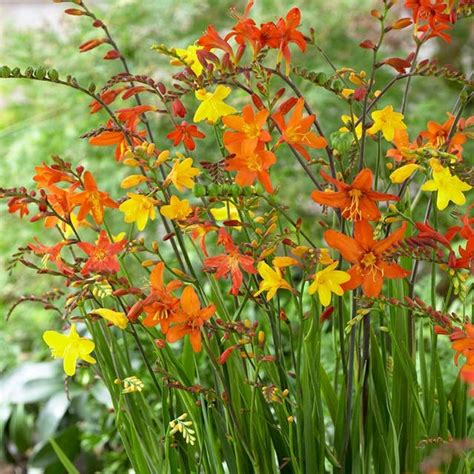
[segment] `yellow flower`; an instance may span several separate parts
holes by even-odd
[[[186,158],[183,160],[175,160],[172,168],[166,179],[166,183],[171,181],[180,192],[183,192],[185,188],[193,189],[194,185],[194,177],[199,175],[200,171],[196,168],[192,167],[193,163],[193,158]]]
[[[340,297],[344,292],[340,285],[342,283],[349,281],[351,277],[350,277],[349,273],[343,271],[335,270],[339,262],[335,262],[314,275],[314,280],[308,288],[308,291],[312,296],[317,290],[320,303],[324,306],[328,306],[331,301],[331,293],[334,293]]]
[[[353,114],[352,113],[352,117],[348,115],[342,115],[341,118],[342,122],[347,126],[342,127],[338,130],[340,131],[345,132],[350,132],[349,127],[348,129],[347,125],[351,124],[352,126],[357,122],[358,118]],[[361,122],[356,126],[355,131],[355,133],[358,139],[360,139],[362,135],[362,124]]]
[[[390,175],[390,179],[392,183],[397,184],[403,183],[406,180],[420,167],[416,163],[412,163],[400,167],[394,171]]]
[[[134,174],[136,175],[131,175],[123,179],[121,183],[121,188],[126,189],[130,188],[149,180],[150,179],[145,176],[141,175]]]
[[[321,248],[318,260],[318,263],[325,265],[329,265],[333,263],[334,261],[331,257],[328,249],[326,248]]]
[[[291,291],[292,289],[290,285],[282,276],[281,270],[277,268],[272,269],[269,265],[262,261],[258,263],[257,268],[258,272],[263,280],[259,283],[259,290],[253,296],[257,296],[265,291],[267,292],[266,299],[268,301],[272,299],[275,295],[278,289],[286,289]]]
[[[191,213],[192,209],[187,199],[181,200],[176,196],[172,195],[170,200],[170,204],[162,206],[160,209],[161,214],[170,219],[176,219],[180,220],[184,219]]]
[[[393,111],[393,107],[390,105],[381,110],[372,112],[371,116],[374,121],[373,126],[367,132],[373,135],[381,130],[384,137],[387,141],[393,141],[396,130],[402,130],[407,128],[403,121],[403,114]]]
[[[216,221],[235,220],[240,221],[240,216],[237,207],[233,203],[229,201],[224,201],[222,207],[216,208],[211,209],[210,211],[212,215]]]
[[[148,219],[154,220],[156,216],[155,207],[155,202],[153,199],[143,195],[132,193],[127,193],[128,199],[119,206],[119,210],[124,213],[124,222],[129,223],[136,222],[137,227],[140,231],[144,229],[147,223]]]
[[[203,49],[203,47],[194,45],[189,45],[186,49],[178,48],[175,49],[176,54],[179,56],[180,60],[174,58],[171,62],[172,65],[176,65],[180,66],[184,63],[198,76],[202,73],[203,67],[197,56],[197,51]]]
[[[444,168],[438,160],[434,158],[430,160],[430,165],[432,169],[432,174],[433,178],[422,185],[421,190],[426,191],[438,191],[437,198],[437,206],[439,210],[444,210],[448,205],[450,201],[458,205],[463,205],[467,201],[463,193],[472,189],[472,186],[460,180],[457,176],[453,176],[448,168]]]
[[[112,324],[121,329],[125,329],[128,324],[128,320],[126,316],[123,312],[119,312],[115,311],[105,308],[99,308],[91,311],[92,314],[96,314],[111,322]]]
[[[68,335],[62,334],[55,331],[45,331],[43,334],[43,339],[49,347],[54,358],[64,358],[63,366],[65,373],[69,376],[75,375],[77,359],[81,359],[91,364],[95,364],[96,360],[89,355],[95,348],[94,342],[86,338],[81,338],[77,333],[75,325],[73,324]]]
[[[195,92],[196,98],[202,102],[197,109],[193,118],[194,122],[199,122],[206,119],[211,123],[215,123],[220,117],[236,113],[236,109],[224,103],[223,100],[228,96],[231,90],[228,86],[218,85],[214,92],[208,92],[204,89],[200,89]]]

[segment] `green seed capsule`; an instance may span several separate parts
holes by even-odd
[[[200,184],[196,184],[193,189],[194,195],[195,197],[200,198],[205,196],[206,194],[206,188],[204,185]]]
[[[54,69],[49,69],[51,70],[48,70],[47,74],[50,80],[51,79],[53,81],[57,81],[59,77],[58,71]]]
[[[35,70],[35,77],[41,80],[45,78],[46,76],[46,71],[44,67],[40,67]]]
[[[11,71],[9,67],[5,65],[0,68],[0,77],[5,78],[6,78],[10,77]]]
[[[217,197],[217,196],[219,193],[219,187],[217,184],[213,183],[208,186],[208,192],[209,196],[213,197]]]

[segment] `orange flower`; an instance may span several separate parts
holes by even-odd
[[[279,128],[282,134],[278,144],[284,142],[296,149],[305,159],[309,161],[310,157],[307,151],[304,147],[319,149],[327,147],[327,141],[323,138],[310,130],[315,118],[314,114],[303,118],[304,98],[299,98],[296,103],[292,115],[287,124],[282,113],[277,112],[271,116]]]
[[[366,168],[359,172],[350,185],[333,178],[322,171],[321,172],[322,177],[327,181],[335,185],[338,191],[313,191],[311,196],[313,200],[320,204],[340,209],[344,218],[348,220],[358,221],[363,220],[378,221],[381,215],[375,201],[387,201],[391,200],[398,201],[398,197],[392,194],[387,194],[374,191],[371,190],[373,175],[370,169]]]
[[[457,329],[451,334],[452,348],[456,353],[454,360],[455,364],[458,365],[458,360],[461,354],[466,358],[466,362],[461,371],[461,377],[465,373],[470,372],[474,370],[474,324],[466,323],[464,326],[465,332]]]
[[[325,206],[335,207],[341,209],[343,219],[358,221],[365,219],[371,221],[378,221],[380,218],[380,212],[375,202],[378,201],[397,201],[401,198],[392,194],[379,193],[370,189],[372,185],[373,175],[369,168],[364,168],[354,179],[350,185],[331,177],[322,170],[320,175],[328,182],[335,185],[338,191],[313,191],[311,195],[314,201]]]
[[[151,291],[150,295],[143,301],[143,311],[147,314],[142,323],[149,328],[160,324],[161,330],[165,335],[168,331],[170,323],[179,309],[179,299],[171,294],[173,291],[181,286],[180,280],[173,280],[165,286],[163,283],[163,275],[165,267],[164,262],[158,262],[150,275]]]
[[[241,153],[245,155],[249,154],[256,148],[259,143],[265,143],[270,141],[271,137],[268,131],[261,129],[265,124],[269,114],[268,110],[264,109],[255,113],[250,105],[245,105],[242,110],[242,116],[234,115],[223,116],[222,120],[225,125],[236,131],[224,131],[223,140],[225,146],[229,152],[238,154]]]
[[[291,54],[289,48],[289,43],[295,43],[303,53],[306,48],[306,41],[302,33],[298,32],[297,29],[301,21],[301,11],[297,8],[292,8],[287,14],[285,19],[281,18],[277,21],[276,25],[271,22],[263,24],[261,29],[262,33],[261,33],[265,40],[265,44],[271,48],[279,48],[278,61],[280,63],[282,55],[286,62],[286,74],[289,74],[290,68]]]
[[[173,141],[173,146],[178,146],[182,141],[186,148],[191,151],[195,149],[195,145],[194,138],[198,138],[201,139],[205,138],[205,134],[198,129],[196,125],[190,125],[184,120],[180,125],[176,125],[174,130],[167,135],[167,138]]]
[[[74,206],[72,201],[74,196],[73,191],[79,183],[73,185],[68,189],[63,189],[52,185],[48,187],[48,194],[47,198],[49,205],[53,208],[55,213],[63,219],[69,221],[71,217],[71,213]],[[55,226],[65,224],[56,215],[52,215],[45,218],[44,225],[47,229]]]
[[[373,229],[367,220],[355,222],[354,231],[354,238],[333,230],[328,230],[324,233],[324,237],[329,246],[338,250],[345,260],[353,264],[348,271],[351,278],[348,282],[341,285],[344,291],[354,289],[361,285],[364,295],[371,297],[376,297],[380,294],[384,278],[405,278],[409,273],[397,264],[386,260],[387,252],[396,246],[403,237],[406,230],[406,223],[386,238],[379,241],[373,240]]]
[[[81,274],[87,274],[91,272],[104,273],[117,273],[120,268],[117,256],[124,248],[127,242],[125,239],[112,243],[109,240],[106,231],[102,230],[99,235],[97,245],[85,242],[77,242],[78,247],[86,253],[89,258],[82,269]]]
[[[215,312],[215,306],[211,305],[201,309],[201,305],[198,297],[195,291],[191,286],[187,286],[183,291],[180,301],[181,309],[173,319],[174,324],[167,332],[166,337],[168,342],[172,343],[180,339],[186,335],[189,335],[192,348],[196,352],[201,352],[201,329],[206,320],[210,319]]]
[[[442,124],[430,120],[427,124],[427,130],[420,133],[420,136],[428,140],[429,144],[438,149],[444,146],[448,137],[455,118],[452,114],[448,113],[448,120]],[[448,152],[454,154],[461,156],[463,149],[462,145],[466,142],[467,138],[465,134],[458,131],[453,135],[449,141]]]
[[[36,175],[32,179],[37,182],[37,188],[47,188],[53,184],[60,182],[65,182],[74,183],[78,180],[76,180],[64,172],[54,168],[55,164],[51,167],[47,165],[43,162],[42,166],[35,166]]]
[[[129,143],[124,133],[117,131],[109,130],[105,130],[94,137],[89,138],[89,144],[96,146],[107,146],[116,145],[115,152],[115,157],[116,161],[121,161],[125,153],[128,149]],[[141,141],[136,136],[130,137],[131,146],[135,146],[140,145]],[[145,130],[138,132],[133,132],[143,138],[146,134]],[[110,121],[107,124],[107,128],[112,128],[114,123]]]
[[[237,155],[231,158],[226,161],[226,169],[229,171],[238,171],[235,180],[236,184],[243,186],[251,186],[257,178],[268,193],[272,193],[273,189],[268,170],[272,165],[276,163],[276,158],[273,153],[265,149],[263,143],[260,147],[251,152],[247,155]]]
[[[84,191],[77,194],[72,197],[72,203],[76,205],[80,204],[80,209],[78,215],[78,220],[83,220],[90,211],[95,222],[99,225],[103,223],[104,209],[105,207],[118,208],[118,204],[109,197],[108,193],[99,191],[97,187],[96,182],[91,173],[87,171],[85,172],[83,177],[84,187]]]
[[[396,161],[399,162],[405,159],[413,159],[414,155],[414,152],[418,147],[416,140],[414,142],[410,142],[408,132],[404,129],[397,129],[394,133],[394,138],[392,142],[395,146],[395,148],[389,149],[386,154],[387,157],[392,158]]]
[[[252,274],[256,273],[254,266],[254,259],[250,256],[240,254],[238,247],[234,245],[231,237],[222,227],[219,232],[218,243],[224,245],[225,253],[214,257],[209,257],[204,260],[204,268],[216,269],[215,277],[218,279],[225,278],[229,273],[232,281],[231,295],[237,296],[243,281],[243,277],[241,268],[246,272]]]

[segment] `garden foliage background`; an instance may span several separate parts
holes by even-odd
[[[70,385],[70,401],[63,390],[60,363],[51,361],[49,350],[40,338],[43,331],[50,328],[54,315],[31,303],[19,305],[7,323],[5,318],[11,305],[24,293],[40,293],[51,288],[54,283],[19,268],[9,274],[5,269],[10,255],[42,232],[42,222],[26,225],[14,215],[9,215],[3,202],[1,210],[0,273],[0,454],[0,470],[27,465],[50,473],[63,471],[46,439],[55,436],[72,458],[81,450],[85,472],[124,472],[128,465],[114,429],[113,419],[103,407],[109,404],[105,389],[97,382],[83,378]],[[38,82],[0,81],[0,136],[1,152],[0,185],[12,187],[29,183],[35,166],[52,155],[58,155],[74,164],[84,164],[98,179],[103,190],[115,194],[112,183],[105,178],[109,172],[118,172],[110,150],[91,146],[77,137],[100,124],[101,117],[87,114],[86,105],[72,90]],[[165,58],[150,50],[151,44],[162,43],[176,47],[185,47],[193,42],[211,22],[219,29],[232,24],[228,9],[234,5],[241,11],[245,2],[238,0],[98,0],[89,2],[113,28],[113,34],[134,70],[158,79],[168,77],[172,68]],[[95,82],[100,85],[119,69],[117,63],[98,60],[94,54],[77,55],[77,47],[91,35],[88,23],[62,15],[63,5],[45,1],[30,2],[0,1],[0,63],[23,68],[30,66],[55,67],[62,74],[73,73],[81,83]],[[371,35],[369,29],[378,27],[367,14],[377,2],[369,0],[294,0],[291,5],[282,0],[257,0],[253,12],[256,21],[268,21],[295,5],[303,11],[303,29],[314,27],[319,41],[338,68],[346,65],[360,69],[368,68],[370,55],[355,45]],[[444,110],[451,110],[459,88],[439,78],[423,79],[414,77],[409,109],[405,115],[409,129],[418,130],[425,128],[427,120],[445,122]],[[449,63],[465,73],[473,69],[469,48],[473,35],[468,22],[460,22],[454,30],[453,43],[431,41],[421,57],[438,58],[441,64]],[[303,180],[295,186],[296,166],[280,160],[273,170],[289,204],[308,226],[315,221],[319,206],[307,199],[297,199],[301,192],[308,196],[311,190],[310,181]],[[334,99],[325,91],[302,84],[302,91],[317,111],[321,124],[332,124],[329,133],[340,128],[340,108],[334,106]],[[410,48],[401,41],[409,41],[409,34],[390,37],[385,47],[393,51],[385,56],[402,56]],[[304,67],[320,72],[328,72],[328,66],[314,48],[311,53],[304,56]],[[453,379],[457,376],[447,338],[440,343]],[[398,89],[388,98],[389,103],[400,104],[402,89]],[[156,122],[154,126],[159,136],[169,132],[167,124]],[[34,18],[33,25],[21,17],[26,12]],[[295,64],[302,63],[297,52]]]

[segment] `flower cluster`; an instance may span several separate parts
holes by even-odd
[[[460,373],[467,382],[474,382],[474,328],[465,314],[474,268],[474,234],[471,198],[474,174],[463,149],[473,135],[474,117],[462,117],[469,102],[464,91],[446,123],[431,122],[410,142],[410,116],[406,111],[409,82],[400,109],[387,93],[396,83],[419,74],[418,48],[434,36],[449,41],[454,18],[452,3],[439,0],[406,0],[411,16],[387,23],[394,2],[383,2],[384,12],[371,11],[380,26],[379,44],[366,40],[360,46],[373,52],[372,74],[343,67],[330,78],[293,67],[292,48],[305,52],[315,43],[315,36],[301,33],[301,12],[295,7],[276,21],[257,25],[251,17],[252,0],[227,34],[221,34],[212,25],[188,48],[153,47],[179,68],[170,87],[145,75],[131,75],[129,69],[112,77],[101,90],[81,88],[75,80],[61,81],[91,97],[90,114],[107,115],[86,137],[91,146],[101,146],[120,170],[121,182],[106,193],[99,184],[99,174],[56,158],[35,168],[36,190],[2,189],[10,213],[25,217],[38,208],[30,221],[41,221],[57,238],[48,246],[37,239],[15,255],[16,260],[40,273],[62,278],[69,293],[64,302],[65,316],[71,323],[69,335],[49,330],[42,335],[54,358],[62,358],[66,375],[74,376],[78,361],[97,363],[91,355],[95,348],[100,376],[124,387],[107,387],[131,403],[121,408],[126,418],[134,396],[144,396],[150,387],[157,386],[169,439],[179,431],[190,448],[208,426],[209,407],[219,402],[219,416],[238,427],[231,437],[221,426],[209,428],[230,439],[240,437],[240,416],[273,402],[257,415],[266,425],[279,427],[267,445],[290,442],[282,458],[297,464],[293,443],[307,433],[303,414],[324,410],[308,404],[307,388],[301,386],[301,372],[314,393],[324,391],[335,427],[344,414],[335,411],[346,404],[345,416],[352,417],[354,360],[358,360],[361,405],[355,412],[367,426],[383,416],[366,405],[372,385],[393,361],[404,382],[416,372],[413,354],[416,349],[415,317],[428,316],[434,324],[432,334],[450,334],[456,365],[461,354],[467,360]],[[344,106],[343,125],[324,126],[297,85],[300,78],[325,88]],[[126,61],[104,25],[80,0],[71,15],[88,17],[106,36],[81,44],[81,53],[109,44],[105,59]],[[325,325],[341,349],[333,370],[337,388],[344,377],[344,393],[337,405],[331,398],[337,394],[319,360]],[[380,58],[383,38],[413,24],[415,52],[404,58]],[[287,200],[279,171],[292,168],[302,173],[296,182],[301,216]],[[142,356],[146,382],[131,373],[130,350]],[[396,78],[385,85],[375,72],[386,64],[397,71]],[[447,279],[448,291],[436,295],[436,277]],[[339,453],[343,461],[350,443],[348,429]],[[195,395],[194,403],[207,412],[192,411],[192,421],[185,421]],[[432,290],[429,310],[418,302],[427,297],[425,286]],[[448,308],[453,301],[462,316],[450,318]],[[376,428],[397,433],[407,427],[389,425]],[[136,100],[136,105],[116,106],[117,101]],[[379,316],[387,306],[401,311]],[[276,456],[260,470],[272,470]],[[205,160],[201,143],[210,143]],[[251,434],[251,445],[264,431]],[[166,124],[155,125],[158,112]],[[296,436],[287,425],[296,422]],[[205,429],[195,422],[203,416]],[[232,462],[227,466],[251,466]]]

